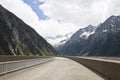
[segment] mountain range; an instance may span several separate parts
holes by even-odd
[[[65,55],[74,56],[78,55],[83,56],[120,56],[120,16],[110,16],[106,21],[102,23],[95,27],[95,26],[90,25],[84,28],[79,30],[75,33],[72,36],[62,47],[60,45],[60,48],[56,51],[58,51],[60,55]]]
[[[80,52],[81,48],[84,44],[84,43],[88,38],[91,34],[94,34],[96,27],[91,25],[88,26],[79,30],[75,33],[74,33],[70,39],[61,47],[61,46],[56,49],[60,54],[61,55],[76,55]]]
[[[20,19],[16,16],[4,8],[0,5],[0,55],[37,55],[44,56],[55,55],[56,53],[56,52],[52,46],[44,39],[32,28],[26,24]]]
[[[102,23],[97,26],[89,25],[87,27],[79,29],[76,33],[72,33],[72,32],[65,35],[60,35],[53,37],[46,37],[45,39],[38,34],[35,30],[28,25],[23,22],[23,21],[13,14],[4,8],[0,5],[0,55],[36,55],[45,56],[56,55],[57,52],[59,53],[58,55],[75,56],[120,56],[120,16],[110,16],[106,21]],[[52,46],[49,44],[50,42],[52,45]],[[56,49],[57,51],[56,53]]]

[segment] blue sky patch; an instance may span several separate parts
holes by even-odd
[[[38,7],[44,3],[45,2],[41,2],[37,0],[23,0],[27,5],[31,6],[32,10],[36,13],[40,20],[44,20],[49,18],[45,15],[44,15],[43,11]]]

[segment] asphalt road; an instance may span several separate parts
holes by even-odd
[[[66,58],[56,57],[54,60],[49,62],[45,63],[29,68],[21,70],[11,73],[10,73],[6,75],[1,76],[0,79],[1,80],[105,80],[99,76],[95,73],[88,69],[82,65],[72,60]]]

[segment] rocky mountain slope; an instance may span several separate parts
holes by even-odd
[[[95,33],[89,37],[89,38],[86,42],[86,44],[85,44],[80,52],[80,55],[93,56],[120,56],[120,16],[112,16],[110,17],[96,29]]]
[[[89,36],[95,32],[96,27],[91,25],[90,25],[85,28],[81,29],[74,34],[72,36],[65,44],[65,45],[61,47],[62,46],[58,47],[57,51],[61,54],[59,55],[78,55],[79,51],[80,53],[81,48],[84,44],[86,40],[87,40]]]
[[[44,40],[41,36],[40,37],[36,31],[26,24],[21,20],[13,14],[12,13],[8,11],[0,5],[0,55],[39,55],[43,56],[48,55],[54,55],[56,52],[51,45],[46,42],[45,39]]]
[[[97,26],[97,28],[92,27],[94,26],[89,26],[83,29],[81,29],[74,34],[69,41],[67,41],[65,45],[57,51],[62,54],[60,55],[73,55],[71,56],[75,55],[88,56],[120,56],[120,16],[112,16],[108,18],[105,22],[100,24],[101,25]]]

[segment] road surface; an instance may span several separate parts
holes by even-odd
[[[0,79],[1,80],[105,80],[99,76],[95,73],[88,69],[82,65],[72,60],[66,58],[56,57],[54,60],[49,62],[45,63],[29,68],[21,70],[11,73],[10,73],[6,75],[1,76]]]

